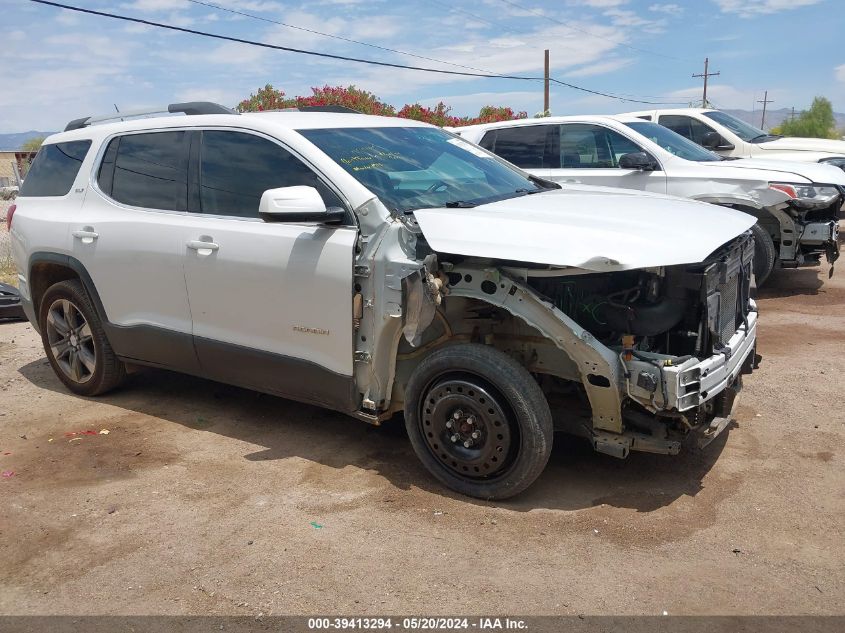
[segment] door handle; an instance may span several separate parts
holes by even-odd
[[[210,241],[196,240],[191,240],[187,242],[187,248],[198,251],[216,251],[220,248],[218,244]]]
[[[98,237],[98,233],[95,232],[92,227],[87,226],[79,230],[72,231],[73,237],[81,240],[83,244],[90,244],[94,242]]]
[[[581,184],[581,181],[576,179],[567,179],[563,182],[567,183],[576,184]]]

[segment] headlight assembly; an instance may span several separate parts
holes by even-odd
[[[834,186],[811,184],[769,183],[770,188],[787,194],[792,200],[794,205],[806,208],[825,207],[833,203],[840,195],[838,188]]]

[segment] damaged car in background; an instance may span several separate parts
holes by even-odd
[[[166,110],[189,114],[104,124],[103,119],[79,119],[45,142],[19,198],[11,229],[24,309],[43,336],[46,354],[61,381],[74,392],[94,396],[119,385],[127,367],[143,364],[169,368],[331,408],[377,425],[402,412],[413,450],[438,481],[461,493],[485,499],[504,499],[525,490],[541,474],[549,458],[556,428],[585,437],[596,451],[624,459],[634,450],[676,455],[686,443],[707,444],[729,424],[743,380],[756,364],[757,309],[751,297],[754,217],[733,210],[655,194],[585,186],[563,187],[525,173],[491,153],[436,127],[401,119],[321,112],[271,112],[239,115],[214,104],[172,104]],[[149,283],[167,282],[167,302],[151,301],[137,272],[139,258],[162,267]],[[157,199],[141,184],[146,173],[152,178],[165,166],[179,196]],[[160,240],[157,227],[183,241]],[[229,301],[215,300],[222,288]],[[38,162],[53,157],[48,170]]]
[[[839,255],[839,212],[845,198],[845,172],[830,165],[751,159],[727,160],[660,125],[630,116],[579,115],[498,122],[458,128],[455,132],[538,176],[563,184],[578,183],[616,187],[676,195],[736,209],[754,216],[758,222],[751,228],[755,238],[754,272],[756,285],[761,287],[774,269],[819,265],[823,257],[830,265],[829,276]]]

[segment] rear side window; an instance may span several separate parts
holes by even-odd
[[[102,191],[117,201],[128,205],[145,208],[180,211],[187,211],[188,184],[187,186],[189,135],[184,131],[171,131],[128,135],[113,139],[107,148],[98,175],[98,183]]]
[[[551,152],[550,148],[553,138],[554,127],[547,125],[538,125],[534,126],[519,126],[511,128],[504,128],[488,132],[481,141],[480,145],[519,167],[527,169],[533,168],[554,167],[558,165],[547,165]]]
[[[69,193],[83,161],[91,145],[91,141],[85,140],[53,144],[42,146],[33,162],[21,188],[19,196],[63,196]]]
[[[291,186],[310,186],[316,188],[322,197],[326,207],[343,207],[342,201],[319,178],[310,168],[282,147],[268,140],[251,134],[227,131],[203,131],[202,136],[200,186],[201,210],[207,214],[257,218],[260,199],[265,190]]]
[[[659,124],[700,145],[703,144],[703,138],[706,133],[713,131],[710,127],[696,119],[688,116],[676,115],[661,115],[659,118]]]

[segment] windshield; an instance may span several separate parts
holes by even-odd
[[[407,212],[422,208],[450,206],[467,207],[544,190],[520,172],[508,166],[481,148],[436,128],[420,127],[382,127],[370,128],[304,129],[299,132],[340,165],[357,180],[376,194],[387,207],[395,211]]]
[[[744,141],[751,142],[776,138],[780,137],[771,135],[733,116],[720,111],[709,111],[702,113],[708,118],[722,125],[730,130]]]
[[[674,155],[687,160],[700,162],[711,161],[720,161],[721,157],[705,149],[664,126],[655,123],[643,121],[625,123],[625,125],[632,129]]]

